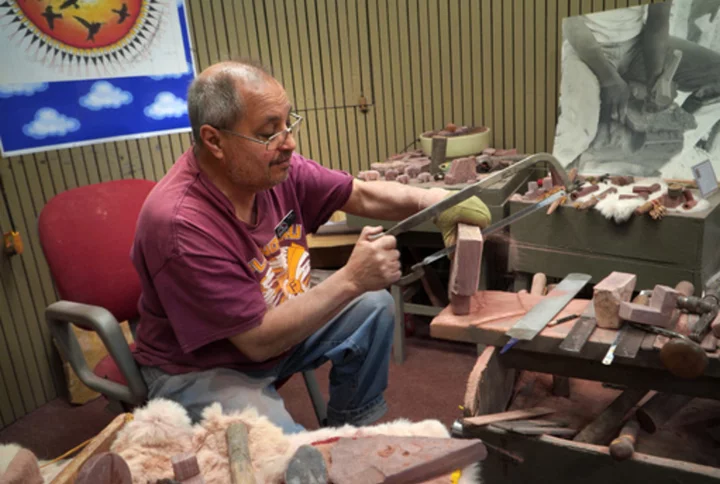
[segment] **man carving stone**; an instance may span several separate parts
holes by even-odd
[[[444,198],[449,192],[439,189],[427,190],[387,181],[362,182],[343,172],[331,170],[294,152],[302,117],[294,113],[283,86],[262,68],[251,63],[225,62],[208,67],[191,85],[188,95],[188,109],[195,145],[182,155],[150,194],[140,214],[132,258],[142,283],[136,355],[151,398],[164,397],[181,403],[196,421],[205,407],[218,400],[227,412],[251,405],[288,433],[302,429],[290,417],[274,387],[277,381],[331,361],[328,425],[368,425],[381,417],[387,408],[382,394],[388,383],[389,355],[393,330],[392,300],[385,288],[401,277],[401,266],[394,236],[372,237],[381,233],[382,227],[365,227],[346,265],[317,286],[309,287],[310,260],[306,239],[337,210],[378,219],[400,220]],[[487,207],[475,196],[437,218],[446,241],[452,243],[457,222],[486,226],[491,219]]]

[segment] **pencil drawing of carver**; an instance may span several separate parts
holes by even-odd
[[[677,22],[684,16],[686,35],[698,40],[702,36],[696,30],[699,17],[715,19],[720,0],[676,0],[567,18],[563,21],[562,74],[560,93],[560,110],[553,153],[566,166],[576,166],[584,173],[611,173],[643,176],[688,177],[692,165],[709,157],[704,149],[709,134],[716,135],[713,127],[720,119],[720,53],[699,44],[671,34],[671,22]]]

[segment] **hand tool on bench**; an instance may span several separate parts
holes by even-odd
[[[706,352],[695,342],[688,337],[682,334],[661,327],[630,322],[629,325],[640,330],[654,333],[670,338],[670,341],[665,344],[660,351],[660,358],[663,364],[672,374],[685,378],[695,378],[703,374],[709,362]]]
[[[611,345],[602,361],[604,365],[609,365],[613,363],[615,355],[627,358],[635,358],[638,352],[644,336],[646,333],[625,323],[618,331],[616,338]],[[650,296],[653,292],[649,290],[641,290],[632,303],[639,304],[648,305]]]
[[[552,291],[533,307],[511,328],[505,334],[511,338],[501,350],[500,355],[504,353],[521,340],[532,340],[570,302],[583,288],[591,279],[591,275],[576,273],[570,273]]]
[[[591,299],[578,320],[560,344],[559,348],[565,351],[576,353],[580,352],[597,326],[593,301]]]
[[[699,301],[695,301],[689,298],[683,298],[682,304],[686,302],[689,304],[696,303],[698,311],[703,311],[698,320],[694,326],[689,338],[698,343],[701,343],[711,328],[711,324],[719,314],[720,310],[720,285],[714,285],[714,287],[707,287],[705,291],[705,296]],[[680,308],[680,300],[678,306]]]
[[[392,235],[396,236],[412,229],[427,221],[431,220],[447,209],[475,195],[479,195],[482,190],[514,175],[530,166],[543,162],[549,163],[551,172],[561,180],[568,193],[574,189],[575,185],[570,180],[562,165],[555,157],[547,153],[539,153],[527,157],[506,168],[485,177],[481,180],[460,190],[437,203],[403,220],[376,237],[384,235]]]

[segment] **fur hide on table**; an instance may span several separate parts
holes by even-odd
[[[617,223],[621,223],[630,219],[636,209],[648,201],[661,197],[667,193],[667,183],[660,179],[642,179],[640,182],[623,186],[618,186],[608,183],[597,183],[600,187],[597,191],[577,199],[575,202],[582,202],[590,200],[593,195],[597,195],[602,193],[609,188],[613,187],[617,189],[617,193],[611,194],[606,197],[595,205],[594,209],[599,211],[604,217]],[[632,194],[634,186],[649,186],[655,183],[661,185],[661,189],[651,194],[647,200],[643,198],[639,198],[620,200],[620,195]],[[696,206],[691,209],[687,210],[679,206],[676,208],[667,208],[667,213],[694,213],[706,210],[709,206],[709,202],[701,198],[699,194],[694,191],[695,198],[698,202]],[[590,186],[588,182],[585,186]]]
[[[134,483],[143,484],[172,476],[171,456],[189,451],[195,454],[206,483],[230,483],[226,430],[232,423],[243,422],[248,428],[249,451],[257,483],[282,483],[285,470],[290,459],[299,446],[337,437],[348,437],[378,435],[435,437],[449,438],[448,430],[438,420],[429,420],[413,423],[402,419],[389,423],[363,427],[344,426],[339,428],[329,428],[286,435],[277,427],[253,408],[224,415],[219,402],[204,409],[201,423],[192,425],[184,408],[174,402],[157,398],[134,412],[134,419],[122,428],[110,450],[122,456],[130,467]],[[465,483],[479,482],[479,467],[475,465],[463,470],[460,482]]]

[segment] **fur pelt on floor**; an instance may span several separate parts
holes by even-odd
[[[119,432],[110,450],[122,456],[130,467],[134,483],[143,484],[172,476],[171,457],[177,453],[190,452],[195,454],[206,483],[230,483],[229,466],[225,431],[231,423],[242,422],[248,427],[249,450],[257,483],[281,483],[287,464],[298,447],[335,437],[382,435],[404,436],[449,437],[448,430],[438,420],[429,420],[413,423],[403,419],[373,426],[329,428],[286,435],[277,427],[253,408],[231,414],[223,414],[220,404],[213,404],[205,409],[201,423],[192,426],[184,407],[168,400],[156,399],[134,412],[134,419]],[[463,470],[460,483],[479,483],[479,469],[476,465]]]
[[[49,483],[56,477],[70,460],[71,459],[66,459],[53,463],[49,463],[48,461],[38,460],[38,463],[44,482]],[[7,444],[0,444],[0,477],[6,471],[10,463],[17,454],[23,447],[14,443]]]

